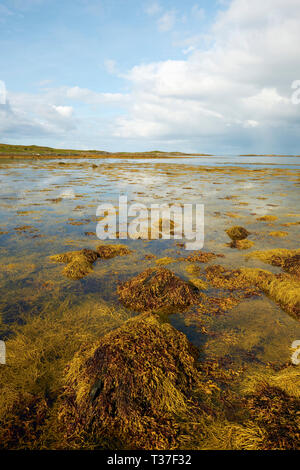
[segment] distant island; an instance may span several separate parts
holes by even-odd
[[[199,153],[194,154],[190,153],[157,151],[135,152],[112,152],[96,150],[84,150],[62,149],[57,149],[49,147],[32,145],[17,145],[1,144],[0,142],[0,158],[9,157],[29,157],[38,159],[47,158],[55,158],[59,157],[68,158],[110,158],[114,157],[119,158],[162,158],[160,157],[169,158],[179,157],[198,156],[213,156],[209,154]]]
[[[292,155],[286,154],[288,155],[276,154],[242,154],[238,156],[245,157],[253,157],[251,156],[260,157],[299,157],[300,155]]]

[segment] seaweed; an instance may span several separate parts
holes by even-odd
[[[117,256],[123,256],[132,252],[125,245],[104,245],[104,244],[97,247],[96,251],[89,249],[84,249],[51,256],[49,257],[52,261],[67,264],[63,270],[63,273],[68,277],[75,280],[83,278],[93,270],[93,264],[98,258],[107,259],[113,258]]]
[[[295,450],[299,449],[300,443],[300,421],[299,416],[300,402],[299,398],[288,395],[285,391],[278,387],[272,386],[266,383],[263,383],[258,385],[254,393],[248,396],[245,400],[245,405],[247,410],[257,426],[263,429],[263,439],[258,448],[265,450]]]
[[[278,217],[273,215],[267,215],[259,217],[255,220],[260,221],[274,221],[278,219]]]
[[[168,324],[160,322],[159,316],[143,314],[128,321],[118,329],[105,336],[87,352],[77,354],[67,368],[64,393],[58,415],[67,448],[82,448],[92,440],[94,448],[157,449],[175,449],[180,423],[201,414],[201,409],[196,409],[192,399],[192,391],[199,381],[199,374],[196,367],[197,349],[191,345],[185,336]]]
[[[129,254],[133,252],[132,251],[124,245],[120,244],[110,244],[104,245],[106,244],[102,244],[97,247],[96,251],[97,251],[99,257],[103,259],[108,259],[113,258],[117,256],[124,256]]]
[[[205,263],[210,261],[218,257],[222,257],[223,259],[224,255],[222,254],[216,254],[212,252],[196,251],[191,255],[190,255],[183,260],[185,261],[192,262],[196,262]]]
[[[239,240],[243,240],[247,238],[249,234],[249,233],[244,227],[238,226],[234,226],[226,230],[226,232],[229,237],[234,242]]]
[[[300,254],[296,254],[284,260],[284,262],[282,266],[283,270],[287,272],[300,278]]]
[[[285,271],[298,277],[300,277],[300,249],[293,250],[285,249],[273,249],[269,250],[256,251],[252,252],[246,257],[259,259],[268,264],[275,266],[281,267]]]
[[[273,232],[269,232],[269,236],[280,238],[287,236],[288,236],[288,232],[280,231],[271,231]]]
[[[179,278],[172,272],[165,268],[149,268],[133,278],[119,285],[117,290],[121,303],[125,306],[135,311],[140,312],[150,311],[155,312],[168,312],[182,310],[192,305],[198,301],[198,291],[193,285]]]
[[[196,277],[193,277],[188,280],[198,289],[201,290],[206,290],[208,287],[208,283],[201,279]]]
[[[246,240],[239,240],[233,241],[228,245],[232,248],[235,248],[239,250],[244,250],[252,248],[254,246],[254,242],[250,240],[244,239]]]
[[[20,232],[24,232],[33,233],[39,231],[36,228],[30,225],[26,225],[22,226],[18,226],[14,228],[15,231]]]
[[[174,258],[166,256],[167,257],[160,258],[155,260],[155,263],[162,266],[170,264],[175,262],[178,261]]]
[[[223,266],[219,265],[214,265],[206,267],[206,276],[208,280],[214,287],[219,288],[226,289],[230,291],[234,291],[236,293],[243,291],[245,296],[249,296],[256,295],[259,293],[258,289],[253,288],[252,282],[248,280],[244,273],[242,269],[235,270],[231,270]]]
[[[51,309],[47,305],[47,311],[41,312],[37,315],[27,316],[21,324],[13,324],[10,337],[6,341],[7,353],[7,365],[0,365],[0,440],[2,449],[38,449],[61,448],[61,436],[57,434],[57,423],[56,404],[62,391],[62,380],[65,367],[79,350],[86,345],[91,345],[105,334],[119,326],[130,317],[124,308],[115,309],[105,303],[78,299],[75,305],[70,306],[68,298],[56,308]]]
[[[297,278],[289,274],[274,274],[264,270],[252,268],[241,268],[241,271],[245,277],[247,279],[254,285],[261,289],[275,301],[280,304],[283,309],[289,313],[299,318],[300,316],[300,283]]]
[[[97,252],[87,249],[83,249],[79,251],[66,252],[67,253],[50,256],[50,259],[55,262],[61,263],[65,263],[66,265],[63,270],[64,275],[70,279],[77,280],[83,278],[93,270],[92,266],[99,256]]]
[[[38,442],[43,432],[43,426],[46,420],[49,416],[49,405],[44,396],[38,396],[28,393],[20,393],[19,391],[16,401],[8,405],[5,416],[0,417],[0,440],[2,449],[12,449],[10,448],[26,449],[30,445],[30,449],[34,449]],[[14,420],[4,419],[10,415],[13,417]]]

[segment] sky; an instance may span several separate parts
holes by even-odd
[[[140,151],[157,150],[212,153],[217,154],[262,153],[300,154],[300,0],[292,0],[44,0],[0,0],[0,143],[45,145],[58,148],[93,149],[112,151]]]

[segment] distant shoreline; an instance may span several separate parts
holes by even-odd
[[[0,144],[0,158],[29,158],[38,159],[61,158],[90,158],[94,159],[99,158],[147,158],[151,159],[166,158],[199,157],[214,157],[214,154],[198,153],[188,153],[173,151],[174,152],[156,151],[134,152],[110,152],[98,150],[84,150],[62,149],[57,149],[49,147],[44,147],[32,145],[28,146],[22,145],[18,145]],[[300,155],[262,154],[241,154],[236,156],[245,157],[300,157]],[[225,158],[228,155],[224,155]]]
[[[245,157],[300,157],[300,155],[296,155],[286,154],[285,155],[279,154],[242,154],[238,156]]]
[[[94,154],[89,154],[85,153],[81,154],[76,153],[74,154],[43,154],[43,155],[15,153],[7,154],[9,153],[2,154],[0,151],[0,160],[3,159],[10,158],[15,160],[19,159],[38,160],[61,159],[103,159],[118,158],[122,159],[133,158],[157,159],[162,158],[177,158],[208,157],[212,157],[213,155],[196,154],[196,155],[187,154],[177,155],[167,153],[158,155],[141,154],[129,153],[124,155],[116,153],[102,155]]]
[[[157,151],[135,152],[111,152],[96,150],[85,150],[63,149],[57,149],[49,147],[43,147],[32,145],[28,146],[22,145],[18,145],[0,144],[0,158],[13,157],[13,158],[24,157],[28,157],[37,159],[52,158],[132,158],[168,158],[200,156],[213,156],[209,154],[200,153],[194,154],[195,153],[171,152]]]

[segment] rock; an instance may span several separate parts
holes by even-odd
[[[166,312],[183,310],[198,301],[198,291],[193,285],[181,279],[168,269],[162,268],[150,268],[144,271],[137,276],[119,285],[118,290],[119,299],[122,303],[126,307],[139,312],[151,311],[156,312]]]
[[[247,239],[246,238],[248,237],[249,233],[246,229],[240,226],[234,226],[227,230],[226,231],[227,235],[234,241]]]
[[[59,412],[60,424],[69,443],[78,439],[81,443],[91,438],[96,448],[119,445],[117,448],[162,449],[174,447],[177,431],[175,416],[179,413],[183,414],[192,409],[192,389],[200,381],[195,362],[198,355],[197,349],[189,342],[184,334],[174,329],[171,325],[161,322],[157,316],[144,314],[127,321],[124,325],[103,337],[89,352],[77,354],[67,368],[65,379],[65,387]]]

